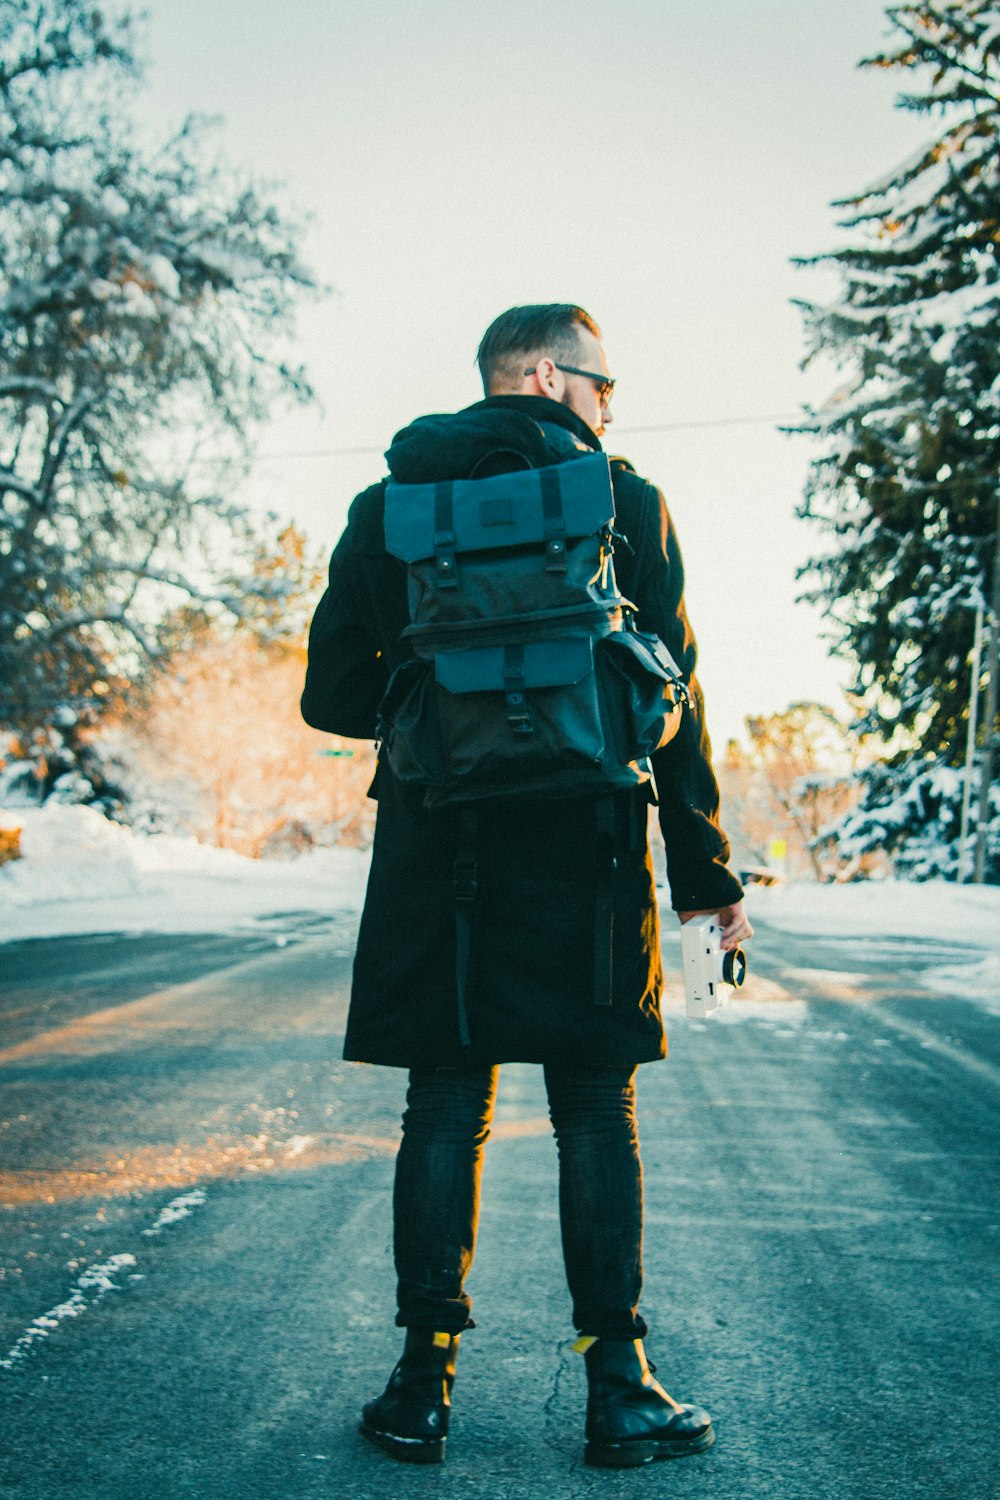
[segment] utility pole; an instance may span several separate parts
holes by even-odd
[[[959,845],[956,882],[960,884],[965,880],[969,854],[968,841],[971,805],[973,769],[978,722],[984,612],[983,600],[981,594],[976,604],[973,653],[971,670],[965,765],[962,798]]]
[[[974,882],[978,884],[985,883],[986,846],[990,814],[990,796],[993,772],[995,729],[998,701],[998,686],[997,679],[1000,674],[1000,492],[998,490],[994,542],[990,616],[987,651],[988,673],[986,699],[984,709],[984,745],[979,797]]]

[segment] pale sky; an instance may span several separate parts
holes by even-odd
[[[149,80],[141,98],[154,130],[192,111],[222,115],[226,157],[285,188],[290,201],[312,216],[306,258],[334,294],[303,309],[296,341],[324,411],[280,413],[263,436],[244,499],[297,520],[325,551],[337,540],[352,495],[385,473],[381,455],[396,430],[424,412],[454,410],[482,397],[473,358],[481,332],[504,307],[532,301],[579,301],[599,320],[617,389],[606,443],[664,489],[686,557],[689,613],[698,639],[710,730],[718,751],[749,714],[778,711],[801,697],[842,706],[843,667],[829,659],[817,611],[796,602],[795,570],[822,541],[795,513],[811,447],[773,427],[839,383],[831,369],[803,376],[801,323],[790,298],[827,298],[838,285],[829,272],[795,270],[788,260],[845,243],[829,201],[857,192],[931,136],[932,122],[892,107],[901,77],[855,66],[889,34],[880,0],[718,0],[701,8],[686,1],[509,0],[497,7],[442,0],[147,0]]]

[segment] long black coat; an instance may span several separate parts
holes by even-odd
[[[358,941],[345,1053],[348,1059],[408,1067],[515,1061],[570,1061],[587,1066],[628,1066],[666,1055],[659,1005],[662,977],[658,912],[646,833],[647,798],[641,791],[616,796],[617,869],[614,878],[613,1002],[595,1005],[596,848],[595,815],[589,800],[518,804],[481,812],[478,841],[479,883],[469,1002],[470,1048],[459,1044],[455,967],[455,813],[424,810],[419,794],[402,786],[382,759],[375,782],[378,811],[370,878]],[[302,712],[317,729],[357,738],[374,738],[377,708],[392,670],[409,652],[400,635],[408,622],[404,567],[385,552],[383,484],[358,495],[330,564],[329,585],[313,618]],[[413,483],[464,477],[482,456],[504,446],[526,452],[536,463],[560,461],[578,447],[601,448],[592,431],[568,409],[539,396],[490,397],[458,414],[423,418],[397,435],[386,457],[395,479]],[[729,849],[717,820],[718,798],[696,681],[677,737],[653,758],[673,905],[679,910],[718,907],[740,899],[740,886],[725,866]],[[617,528],[632,548],[616,547],[615,566],[621,592],[637,604],[639,628],[658,634],[691,679],[696,650],[683,605],[683,565],[662,494],[621,460],[612,460]],[[558,428],[558,442],[538,425]]]

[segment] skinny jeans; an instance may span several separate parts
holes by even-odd
[[[614,1339],[641,1339],[648,1330],[638,1311],[642,1282],[642,1171],[636,1122],[634,1069],[582,1070],[550,1065],[544,1069],[550,1116],[558,1148],[560,1222],[565,1269],[573,1306],[573,1322],[581,1334]],[[482,1160],[493,1117],[498,1068],[411,1070],[394,1189],[394,1248],[397,1277],[398,1325],[457,1334],[473,1325],[465,1281],[474,1259],[479,1213]]]

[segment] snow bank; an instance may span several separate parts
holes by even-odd
[[[0,866],[0,941],[63,934],[133,931],[185,932],[226,930],[270,915],[292,912],[356,912],[361,909],[367,877],[369,853],[346,849],[317,850],[288,862],[250,860],[235,853],[199,845],[195,840],[165,835],[141,836],[109,821],[89,807],[50,804],[40,808],[0,810],[0,827],[21,829],[22,858]]]
[[[0,940],[94,932],[149,931],[174,932],[220,931],[286,913],[355,913],[361,910],[367,878],[369,853],[345,849],[317,850],[290,861],[255,861],[181,837],[136,835],[84,806],[49,804],[41,808],[0,811],[0,827],[20,827],[23,858],[0,866]],[[995,955],[1000,967],[1000,888],[888,881],[835,886],[792,883],[768,888],[751,887],[747,897],[750,914],[775,929],[817,936],[929,937],[974,949],[970,957]]]
[[[89,807],[61,805],[54,802],[39,808],[0,812],[0,826],[6,829],[20,828],[21,859],[0,866],[0,912],[8,901],[16,906],[29,906],[41,901],[71,901],[91,889],[99,871],[101,894],[111,898],[136,894],[139,888],[130,832]]]
[[[889,880],[838,885],[791,884],[769,887],[750,887],[746,901],[750,915],[782,931],[818,936],[930,937],[1000,953],[1000,887],[957,885],[939,880],[919,883]]]

